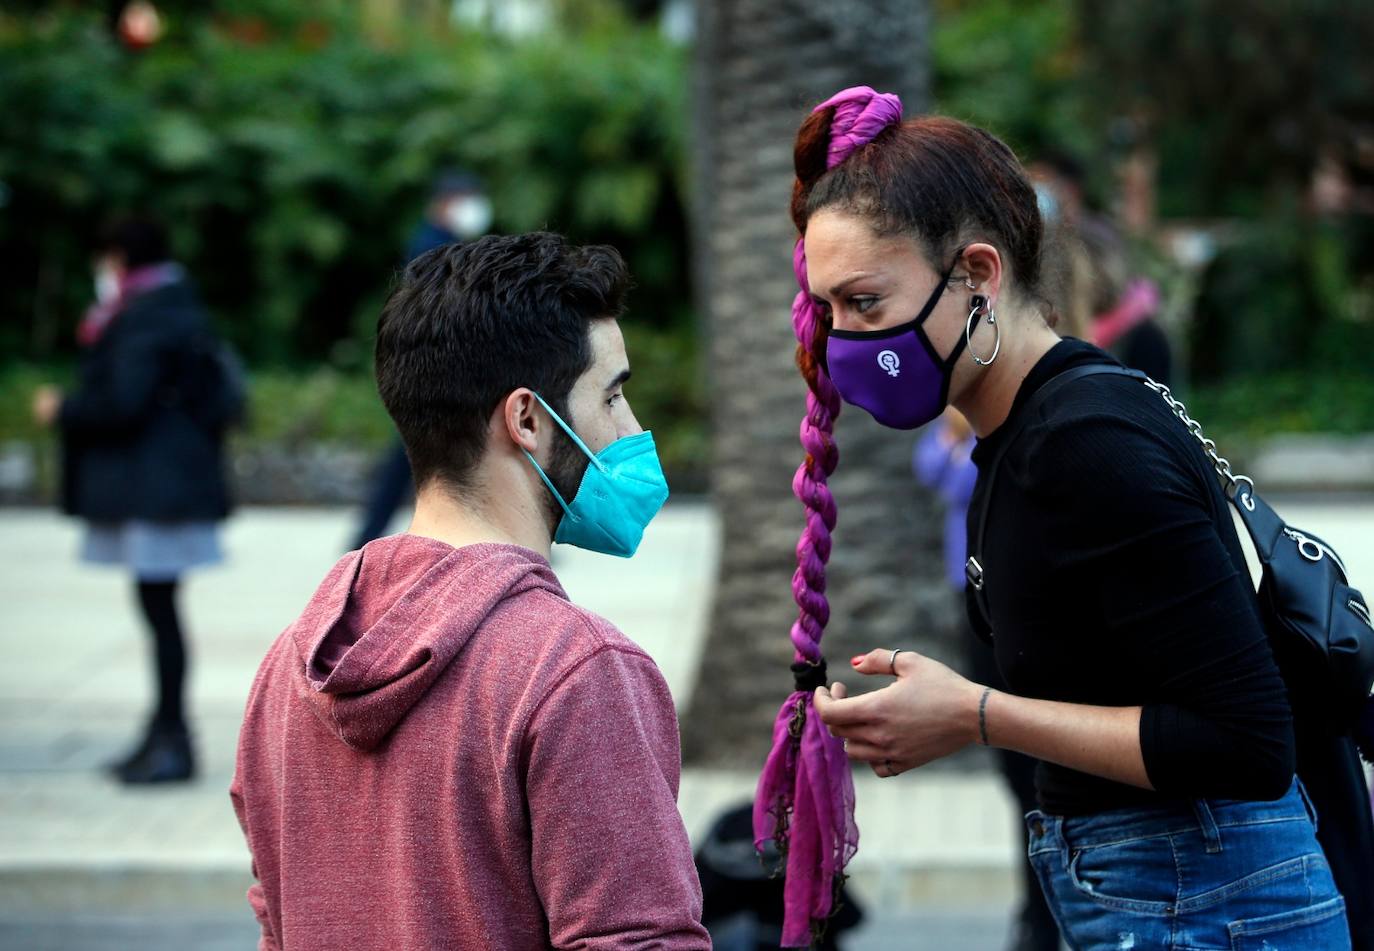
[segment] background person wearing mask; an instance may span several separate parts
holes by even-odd
[[[446,245],[474,240],[488,233],[493,219],[492,205],[480,179],[469,171],[446,171],[436,179],[422,219],[408,243],[405,258],[406,264],[427,251]],[[402,443],[396,440],[376,467],[352,547],[356,549],[385,534],[396,511],[413,492],[412,473]]]
[[[32,407],[37,421],[60,429],[64,456],[62,500],[65,511],[88,522],[80,556],[87,562],[120,565],[134,574],[139,605],[153,639],[158,701],[138,745],[110,768],[117,779],[132,785],[190,779],[196,767],[185,712],[186,640],[175,600],[180,577],[189,569],[222,560],[216,523],[228,514],[229,500],[223,469],[223,433],[237,411],[217,339],[185,271],[170,258],[167,234],[158,222],[131,217],[112,225],[102,241],[94,264],[98,302],[87,314],[78,332],[84,351],[77,387],[69,395],[47,386],[36,392]]]
[[[1132,274],[1127,246],[1119,231],[1107,218],[1090,210],[1085,199],[1086,176],[1083,165],[1067,152],[1051,151],[1026,167],[1045,226],[1044,282],[1064,319],[1054,329],[1062,335],[1085,339],[1112,353],[1128,367],[1138,369],[1166,386],[1172,383],[1172,352],[1167,335],[1157,320],[1161,302],[1159,288],[1150,278]]]

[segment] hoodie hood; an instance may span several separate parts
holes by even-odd
[[[520,546],[490,543],[455,548],[437,540],[402,533],[375,541],[339,560],[288,633],[300,658],[301,694],[318,718],[349,747],[364,751],[374,749],[407,714],[462,650],[477,629],[501,602],[540,588],[567,599],[546,559]]]

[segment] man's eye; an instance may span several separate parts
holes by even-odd
[[[875,296],[867,296],[863,297],[857,297],[850,299],[855,311],[861,314],[866,313],[876,305],[878,300]]]
[[[608,398],[607,403],[608,406],[613,406],[618,400],[623,399],[623,393],[615,393]]]

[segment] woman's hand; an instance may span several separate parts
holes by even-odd
[[[890,777],[948,755],[979,740],[978,707],[983,688],[967,680],[943,664],[910,650],[902,650],[895,656],[895,671],[891,662],[892,650],[876,650],[851,660],[856,672],[872,676],[896,676],[896,681],[881,690],[850,699],[842,683],[835,683],[832,689],[818,688],[814,698],[816,710],[833,735],[844,739],[849,758],[869,763],[877,776]]]
[[[56,387],[46,385],[38,388],[34,393],[32,404],[33,418],[38,425],[45,427],[51,426],[57,418],[61,410],[62,394]]]

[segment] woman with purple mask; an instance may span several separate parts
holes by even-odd
[[[807,454],[793,485],[808,512],[793,587],[800,610],[793,634],[797,686],[779,715],[755,806],[756,843],[776,842],[788,864],[786,946],[802,945],[833,907],[834,888],[858,841],[846,754],[883,777],[894,776],[977,743],[1041,759],[1036,782],[1040,808],[1027,816],[1030,858],[1064,936],[1074,948],[1349,948],[1346,908],[1316,837],[1310,806],[1295,773],[1294,731],[1283,683],[1268,646],[1224,495],[1207,460],[1158,394],[1127,375],[1080,370],[1115,363],[1092,345],[1056,336],[1041,286],[1042,224],[1033,188],[1011,150],[989,133],[942,116],[902,120],[898,97],[859,87],[838,94],[812,111],[797,136],[792,214],[800,235],[794,260],[800,289],[792,310],[800,368],[810,390],[801,439]],[[914,430],[952,405],[965,416],[978,440],[970,524],[987,527],[970,535],[971,622],[992,641],[1008,692],[980,685],[915,652],[876,649],[851,661],[857,674],[895,679],[884,688],[852,698],[839,682],[827,689],[819,643],[829,612],[823,590],[837,508],[825,482],[839,459],[832,428],[843,400],[894,429]]]

